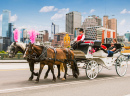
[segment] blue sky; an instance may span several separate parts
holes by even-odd
[[[101,18],[103,18],[103,15],[108,15],[110,19],[111,18],[116,18],[117,20],[117,32],[122,35],[124,33],[129,30],[130,30],[130,18],[129,20],[130,14],[130,10],[129,3],[130,5],[130,0],[0,0],[0,30],[1,32],[2,15],[1,15],[3,10],[6,9],[11,11],[11,22],[14,22],[16,28],[21,29],[19,28],[24,28],[40,30],[47,30],[51,31],[51,22],[53,22],[58,25],[59,25],[60,32],[61,32],[65,31],[65,14],[72,11],[76,11],[81,12],[83,21],[84,21],[85,17],[92,15],[96,15],[100,17]],[[116,16],[111,16],[114,15]]]

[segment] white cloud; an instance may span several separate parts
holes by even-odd
[[[84,15],[88,13],[84,12],[81,14],[85,14]]]
[[[0,16],[0,21],[2,21],[2,13]]]
[[[94,9],[92,9],[91,8],[90,13],[92,13],[97,10]]]
[[[46,12],[57,11],[59,9],[54,7],[54,6],[45,6],[41,8],[39,12]]]
[[[61,8],[63,9],[59,9],[58,13],[65,13],[69,12],[69,8]]]
[[[121,27],[122,26],[125,24],[126,20],[124,18],[120,23]]]
[[[13,16],[11,16],[10,22],[15,22],[17,19],[18,18],[16,14]]]
[[[65,16],[67,12],[68,13],[69,12],[69,8],[62,8],[64,9],[59,9],[57,13],[54,14],[51,18],[51,20],[57,21],[58,20],[65,20]]]
[[[130,11],[127,11],[127,9],[124,9],[119,13],[122,14],[130,13]]]
[[[57,11],[58,9],[59,8],[55,8],[54,11]]]

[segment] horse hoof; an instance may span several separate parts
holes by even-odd
[[[57,79],[59,79],[61,78],[57,76]]]
[[[62,77],[62,81],[65,81],[67,79],[63,78]]]
[[[36,81],[33,82],[38,83],[40,82],[36,80]]]
[[[29,78],[28,81],[32,81],[33,78]]]
[[[56,80],[52,80],[52,82],[56,82]]]

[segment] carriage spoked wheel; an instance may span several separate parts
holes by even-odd
[[[93,79],[96,78],[99,70],[99,67],[96,61],[92,60],[91,61],[90,60],[86,66],[86,74],[89,79]]]
[[[98,64],[98,73],[102,71],[103,67],[103,65],[102,64]]]
[[[118,55],[115,66],[117,74],[120,76],[124,76],[126,73],[128,65],[128,61],[126,57],[124,55],[120,55],[119,57]]]

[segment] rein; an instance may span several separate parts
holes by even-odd
[[[47,46],[43,48],[42,51],[41,55],[37,57],[38,54],[37,53],[35,49],[34,48],[34,53],[31,55],[32,59],[36,60],[35,61],[48,60],[53,60],[55,64],[56,60],[57,61],[64,63],[62,60],[56,59],[56,57],[57,53],[56,48],[47,47]],[[48,48],[53,49],[55,56],[54,58],[47,58],[47,50],[50,49]],[[66,55],[67,59],[65,60],[71,61],[75,61],[73,60],[72,59],[72,55],[70,50],[66,49]],[[70,59],[69,56],[69,52],[70,54]],[[33,57],[34,57],[34,58],[33,59]]]

